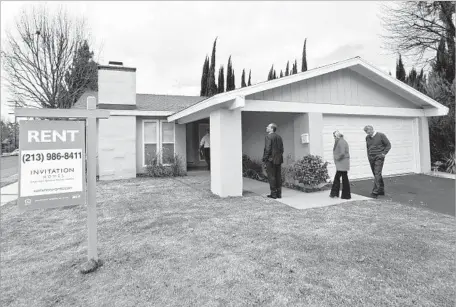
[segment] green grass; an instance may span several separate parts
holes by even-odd
[[[185,177],[174,179],[137,178],[132,181],[97,182],[99,255],[104,264],[95,272],[85,275],[79,274],[79,267],[86,260],[87,250],[86,212],[84,207],[31,211],[19,215],[13,202],[2,207],[1,226],[2,235],[1,266],[1,306],[455,306],[455,229],[453,217],[379,200],[347,203],[342,205],[301,211],[251,193],[242,198],[221,199],[209,193],[207,178]]]

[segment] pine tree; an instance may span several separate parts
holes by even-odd
[[[218,80],[218,93],[223,93],[224,91],[224,68],[222,64],[219,69]]]
[[[207,55],[204,62],[201,80],[201,85],[200,96],[207,96],[207,82],[209,71],[209,59]]]
[[[216,45],[217,37],[214,41],[210,65],[209,74],[207,81],[207,86],[208,96],[210,97],[216,94],[217,94],[217,86],[215,80],[215,72],[216,52]]]
[[[282,78],[283,77],[283,73],[281,69],[280,72],[279,78]]]
[[[98,64],[93,59],[94,54],[90,49],[88,42],[84,41],[75,52],[72,65],[69,71],[66,72],[65,76],[65,80],[68,86],[67,89],[62,90],[62,99],[66,101],[60,104],[62,105],[72,107],[86,90],[98,91]]]
[[[236,89],[235,82],[235,77],[234,68],[232,71],[231,84],[232,90],[235,90]]]
[[[273,79],[277,79],[276,71],[274,68],[273,73]]]
[[[249,86],[251,86],[251,70],[249,70],[248,87]]]
[[[307,37],[304,42],[302,58],[302,67],[301,71],[303,72],[307,71],[307,67],[306,50],[306,43]]]
[[[401,81],[404,82],[405,82],[406,76],[406,74],[404,66],[402,60],[401,56],[399,53],[399,58],[396,65],[396,78]]]
[[[289,61],[287,61],[287,63],[285,71],[285,76],[289,76],[290,72],[289,74]]]
[[[245,80],[245,69],[243,69],[241,79],[241,86],[242,88],[247,86]]]

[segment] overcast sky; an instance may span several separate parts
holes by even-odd
[[[201,74],[205,55],[210,56],[214,39],[218,36],[216,63],[217,71],[221,64],[225,67],[231,54],[236,78],[236,87],[240,86],[242,69],[252,70],[252,83],[265,81],[272,63],[279,74],[280,69],[284,70],[288,59],[292,63],[296,58],[300,72],[303,43],[307,37],[307,60],[309,69],[357,56],[361,57],[386,72],[395,72],[395,56],[382,49],[382,41],[379,35],[383,32],[379,18],[380,8],[378,2],[335,2],[279,2],[245,1],[163,2],[91,1],[61,2],[53,1],[46,4],[51,8],[62,5],[76,16],[84,16],[88,23],[94,49],[101,65],[111,60],[123,62],[125,66],[137,68],[137,93],[188,95],[199,95]],[[22,7],[45,2],[41,1],[20,2],[16,1],[1,1],[2,38],[6,27],[14,27],[14,20]],[[6,111],[5,102],[10,98],[2,83],[2,117]]]

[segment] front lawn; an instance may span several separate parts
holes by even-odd
[[[18,215],[16,205],[12,203],[1,207],[1,306],[283,306],[455,306],[455,234],[454,217],[380,200],[347,203],[342,205],[301,211],[251,193],[242,198],[220,199],[209,192],[205,181],[195,176],[172,179],[137,178],[133,180],[97,183],[99,255],[104,264],[95,272],[85,275],[79,274],[79,267],[86,259],[87,251],[86,210],[82,207],[32,211]]]

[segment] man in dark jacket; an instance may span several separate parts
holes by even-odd
[[[370,197],[376,198],[380,195],[385,195],[383,178],[382,177],[382,171],[385,159],[385,157],[391,148],[391,144],[386,135],[380,132],[375,132],[372,126],[368,125],[363,128],[367,135],[366,138],[366,142],[368,158],[374,177],[374,186]]]
[[[282,193],[281,186],[282,188],[281,165],[283,162],[283,153],[284,151],[282,138],[276,133],[277,125],[271,122],[266,128],[266,132],[268,133],[265,138],[265,144],[263,157],[262,161],[266,164],[266,169],[271,192],[271,194],[266,196],[274,199],[282,197]]]

